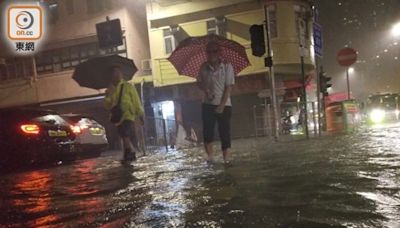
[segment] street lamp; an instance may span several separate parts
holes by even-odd
[[[399,22],[395,24],[394,24],[391,31],[393,36],[396,37],[400,37],[400,22]]]
[[[351,67],[348,69],[350,74],[354,73],[355,69],[352,67]]]

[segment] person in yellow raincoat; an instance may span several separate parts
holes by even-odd
[[[124,154],[123,161],[136,161],[136,151],[138,151],[138,142],[137,137],[135,132],[134,123],[136,120],[140,120],[140,123],[143,124],[143,120],[144,112],[142,104],[138,94],[136,88],[123,79],[123,75],[119,66],[115,66],[111,69],[112,77],[112,81],[110,86],[106,91],[106,95],[104,100],[104,104],[107,110],[111,110],[114,106],[118,104],[118,100],[121,89],[123,87],[121,98],[120,106],[122,113],[122,117],[120,122],[116,124],[117,129],[118,133],[122,140],[123,144],[123,150]]]

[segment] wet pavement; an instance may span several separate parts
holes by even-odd
[[[220,163],[209,165],[204,161],[203,152],[199,149],[159,152],[143,157],[133,166],[121,165],[118,161],[120,155],[115,153],[106,153],[100,158],[84,160],[51,168],[1,175],[0,184],[0,227],[27,227],[40,226],[57,227],[61,226],[74,227],[237,227],[400,227],[400,127],[391,127],[364,129],[354,135],[326,136],[319,139],[289,141],[273,143],[265,139],[254,139],[236,140],[234,144],[233,163],[229,168]]]

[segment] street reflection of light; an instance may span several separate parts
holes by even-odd
[[[28,196],[23,199],[17,199],[13,200],[13,203],[16,208],[20,208],[29,215],[34,214],[47,214],[50,209],[51,198],[50,191],[50,183],[53,181],[50,176],[48,172],[42,171],[35,171],[23,175],[19,178],[17,180],[15,187],[16,191],[15,194],[23,194]],[[45,226],[50,224],[58,219],[58,217],[51,213],[49,214],[34,220],[30,222],[29,226]]]
[[[378,56],[377,54],[376,58],[380,58],[379,54]]]
[[[94,183],[98,180],[98,175],[92,172],[94,170],[96,163],[92,160],[86,160],[80,164],[76,169],[76,176],[79,180],[76,182],[80,184],[72,186],[66,190],[70,193],[70,194],[78,196],[88,195],[97,193],[99,191],[98,189],[94,187]]]
[[[151,204],[143,210],[142,214],[145,220],[149,219],[150,220],[155,221],[159,218],[167,218],[168,226],[173,227],[182,227],[182,219],[193,204],[192,198],[188,193],[188,187],[194,174],[193,171],[192,162],[187,162],[183,160],[186,156],[185,151],[174,150],[169,152],[169,157],[160,161],[157,160],[157,163],[153,163],[151,169],[144,171],[139,170],[134,172],[134,176],[141,182],[132,183],[128,188],[136,188],[142,185],[142,180],[144,185],[148,187],[155,185],[157,187],[152,189],[148,194],[152,196]],[[167,226],[159,224],[159,227],[167,227]],[[195,189],[202,188],[200,185]]]
[[[385,49],[384,52],[387,53],[388,51],[388,49]]]
[[[96,214],[101,213],[104,209],[104,199],[100,197],[96,197],[96,195],[102,188],[96,184],[103,178],[101,174],[94,171],[96,167],[96,160],[90,159],[82,162],[78,164],[74,167],[74,171],[71,173],[70,178],[73,178],[75,184],[70,186],[65,189],[72,197],[83,198],[80,200],[74,201],[74,205],[79,213],[86,213],[85,218],[79,222],[90,224],[96,220]]]

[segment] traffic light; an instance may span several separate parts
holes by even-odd
[[[255,24],[251,26],[249,32],[250,32],[251,44],[252,53],[254,56],[261,57],[265,54],[266,51],[265,46],[264,30],[264,26],[263,25],[259,25]]]
[[[122,45],[123,43],[121,24],[119,19],[116,19],[112,20],[107,20],[107,21],[96,24],[96,30],[100,48],[107,48],[116,47]]]
[[[328,96],[328,88],[329,88],[333,85],[328,83],[330,80],[331,82],[331,77],[327,77],[325,72],[323,71],[322,70],[319,74],[320,89],[321,93],[323,93],[324,96]]]

